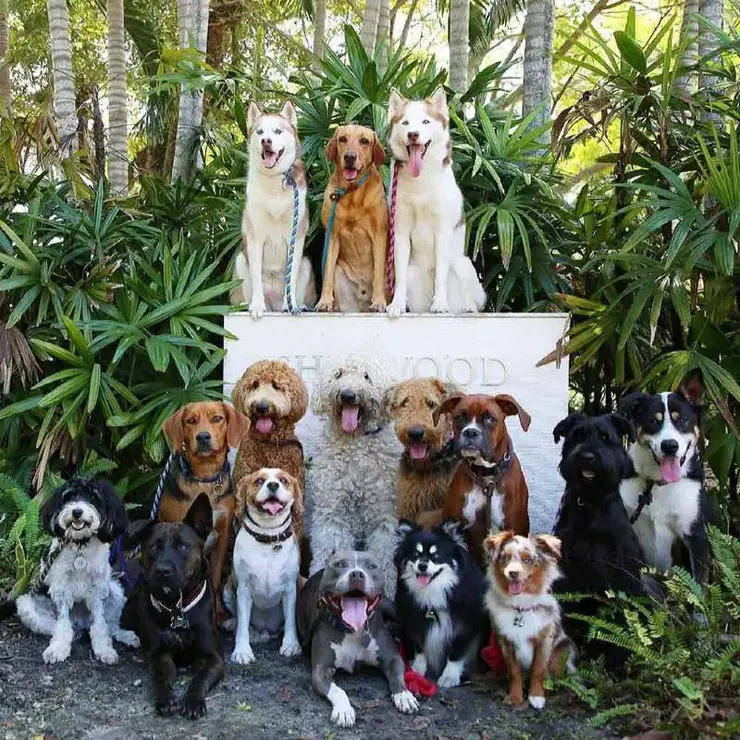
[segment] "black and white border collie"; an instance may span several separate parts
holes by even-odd
[[[634,393],[627,396],[619,403],[619,411],[632,420],[637,430],[637,440],[628,447],[633,469],[620,485],[620,492],[648,563],[663,572],[675,564],[687,566],[696,580],[704,579],[708,550],[706,524],[713,519],[712,503],[704,484],[704,471],[698,448],[702,407],[703,386],[697,374],[682,383],[678,391],[655,394]]]
[[[443,688],[458,686],[463,676],[474,663],[482,642],[490,633],[489,620],[484,608],[485,576],[469,554],[458,523],[449,521],[429,531],[403,519],[397,529],[400,541],[396,553],[399,581],[396,599],[396,614],[407,640],[406,646],[413,670],[434,680]]]

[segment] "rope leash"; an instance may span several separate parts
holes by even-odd
[[[330,197],[332,204],[330,211],[326,229],[322,257],[322,275],[325,275],[331,235],[333,228],[338,202],[346,193],[352,190],[358,190],[366,182],[371,170],[367,170],[353,187],[349,188],[335,188]]]
[[[165,486],[165,482],[170,473],[174,460],[176,456],[174,450],[170,455],[160,477],[150,512],[150,520],[156,520]]]
[[[389,234],[389,242],[386,261],[386,274],[385,281],[388,300],[392,301],[394,295],[395,283],[395,235],[397,192],[398,173],[402,164],[398,161],[395,161],[391,173],[391,192]]]
[[[284,178],[284,186],[288,185],[292,188],[293,196],[293,208],[291,233],[287,257],[285,273],[285,295],[288,308],[291,315],[296,315],[302,312],[302,308],[296,305],[292,290],[293,272],[295,248],[297,236],[299,213],[299,191],[298,186],[293,175],[293,166],[286,171]]]

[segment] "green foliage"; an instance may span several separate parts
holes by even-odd
[[[710,734],[725,737],[736,736],[739,721],[724,709],[730,707],[740,691],[740,541],[710,526],[709,536],[714,563],[714,578],[708,585],[700,585],[683,569],[675,568],[663,582],[664,601],[653,601],[616,595],[611,606],[597,617],[581,617],[588,625],[591,639],[623,648],[630,655],[624,675],[616,682],[597,664],[579,672],[579,676],[560,680],[560,685],[571,690],[593,709],[600,709],[591,724],[599,725],[619,717],[630,717],[638,724],[650,723],[679,737]]]

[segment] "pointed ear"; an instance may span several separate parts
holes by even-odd
[[[401,519],[396,527],[396,534],[399,541],[406,538],[410,533],[419,529],[419,526],[415,523],[407,519]]]
[[[630,420],[618,413],[612,413],[610,416],[611,422],[621,437],[627,437],[629,442],[632,443],[636,441],[636,434],[634,426]]]
[[[162,430],[172,451],[177,451],[182,448],[185,440],[182,425],[182,420],[184,409],[179,409],[166,420],[162,426]]]
[[[558,443],[562,437],[563,438],[567,437],[570,433],[574,426],[587,418],[587,416],[581,412],[574,412],[558,423],[553,430],[554,443]]]
[[[250,102],[248,109],[247,120],[248,129],[250,133],[257,121],[262,115],[262,111],[258,105],[254,102]]]
[[[183,522],[191,527],[202,540],[206,540],[213,527],[213,514],[209,499],[205,493],[201,493],[196,499],[189,509],[183,520]]]
[[[534,535],[532,538],[538,550],[548,558],[556,562],[560,561],[561,555],[561,540],[556,536],[544,534],[546,535]]]
[[[650,398],[648,394],[643,392],[634,392],[622,398],[618,404],[617,412],[636,422],[636,420],[645,404]]]
[[[147,519],[142,519],[135,521],[128,525],[123,541],[123,549],[126,551],[132,550],[145,541],[149,536],[156,522],[155,520]]]
[[[530,416],[513,397],[507,394],[500,394],[494,397],[495,402],[500,406],[507,416],[518,415],[521,427],[526,432],[530,426],[531,420]]]
[[[489,534],[482,545],[484,549],[491,561],[495,560],[504,544],[514,537],[515,533],[510,530],[494,534]]]
[[[280,116],[288,120],[292,127],[297,131],[297,115],[292,101],[287,100],[284,105],[280,112]]]
[[[235,409],[231,405],[224,403],[224,410],[227,421],[227,442],[229,446],[234,448],[238,447],[244,435],[248,429],[250,424],[249,418]]]
[[[437,425],[441,416],[452,411],[465,396],[464,394],[454,394],[446,399],[433,413],[433,420],[435,425]]]
[[[440,524],[440,529],[458,545],[467,551],[468,548],[459,522],[454,520],[445,520]]]
[[[683,395],[685,399],[695,406],[700,407],[704,405],[704,388],[701,370],[695,369],[682,381],[679,387],[679,392]]]
[[[383,164],[385,160],[385,154],[384,149],[377,135],[378,134],[374,134],[373,155],[373,160],[375,165],[379,166]]]
[[[436,112],[441,115],[446,119],[449,117],[449,110],[446,95],[443,87],[439,85],[430,97],[426,99]]]
[[[389,118],[394,118],[401,115],[404,107],[408,100],[399,93],[394,87],[390,92],[389,101]]]
[[[329,162],[335,162],[337,154],[337,134],[336,131],[328,143],[325,150],[326,158]]]

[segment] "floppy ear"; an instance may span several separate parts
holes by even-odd
[[[536,535],[532,536],[538,550],[547,557],[555,562],[559,561],[561,557],[561,541],[558,537],[551,535],[545,534],[543,535]]]
[[[328,143],[325,151],[327,161],[334,163],[336,159],[337,155],[337,136],[336,131]]]
[[[206,540],[213,527],[213,514],[209,499],[206,493],[201,493],[196,499],[189,509],[183,520],[183,522],[191,527],[202,540]]]
[[[587,419],[587,416],[581,412],[574,412],[558,423],[553,430],[553,435],[555,443],[559,443],[560,439],[568,436],[575,425]]]
[[[433,421],[436,427],[441,416],[452,411],[465,396],[465,394],[457,393],[447,398],[433,413]]]
[[[618,404],[617,412],[634,421],[644,405],[649,399],[649,395],[643,392],[634,392],[622,398]]]
[[[247,385],[247,372],[245,371],[235,385],[232,391],[231,399],[235,409],[242,414],[248,415],[248,409],[244,406],[243,399],[246,394],[245,392]]]
[[[247,117],[247,121],[248,129],[250,133],[257,120],[262,116],[262,112],[259,106],[254,102],[250,102],[248,109]]]
[[[235,448],[239,446],[243,436],[249,428],[250,422],[249,418],[230,405],[225,403],[223,405],[225,414],[227,421],[227,442],[229,446]]]
[[[308,390],[305,383],[298,373],[294,373],[291,378],[289,384],[290,389],[291,405],[290,412],[287,417],[288,421],[294,424],[301,420],[306,413],[308,405]]]
[[[57,515],[62,507],[63,495],[67,484],[63,484],[54,491],[50,498],[43,503],[40,509],[40,518],[42,528],[47,532],[57,536],[63,536],[63,530],[57,526]]]
[[[682,396],[693,405],[701,408],[704,404],[704,388],[701,371],[695,368],[687,377],[683,379],[678,389]]]
[[[530,416],[513,397],[507,394],[494,395],[494,401],[500,406],[507,416],[518,415],[521,427],[526,432],[530,426],[531,420]]]
[[[179,409],[166,420],[162,426],[162,430],[169,444],[172,451],[177,451],[181,449],[185,442],[184,434],[182,426],[182,420],[184,409]]]
[[[235,487],[235,503],[234,516],[240,524],[243,520],[244,514],[246,507],[246,493],[251,480],[256,476],[256,472],[242,477]]]
[[[508,540],[512,539],[515,535],[514,531],[509,530],[493,534],[489,534],[483,543],[483,547],[490,559],[492,561],[496,559],[501,549]]]
[[[112,542],[120,535],[126,532],[128,525],[128,519],[125,507],[123,502],[112,485],[106,481],[97,481],[93,484],[97,486],[105,507],[104,520],[98,534],[98,538],[103,542]]]
[[[375,165],[379,166],[383,164],[385,160],[385,154],[384,149],[377,135],[378,134],[374,134],[373,155],[373,160]]]
[[[467,551],[468,548],[459,522],[455,520],[446,520],[441,523],[440,528],[447,536],[454,540],[457,545]]]
[[[404,105],[409,101],[399,93],[397,89],[393,88],[390,93],[389,100],[389,118],[393,118],[401,115]]]
[[[285,471],[282,471],[286,478],[293,493],[292,517],[294,530],[299,529],[296,533],[297,540],[300,540],[301,533],[300,529],[302,525],[304,511],[303,492],[299,481],[294,477]]]
[[[291,100],[287,100],[284,105],[280,112],[280,116],[286,119],[296,131],[297,129],[297,117],[295,109]]]
[[[132,550],[138,546],[148,538],[156,522],[155,520],[147,519],[142,519],[135,521],[128,525],[123,540],[123,549],[126,551]]]
[[[627,437],[629,442],[632,443],[636,441],[636,434],[634,426],[630,420],[618,413],[613,413],[609,415],[614,427],[621,437]]]

